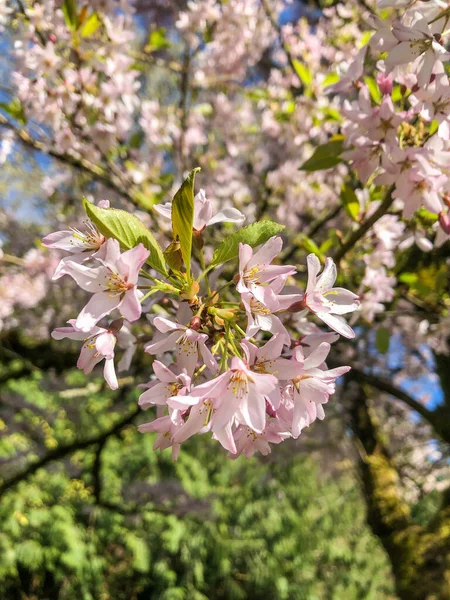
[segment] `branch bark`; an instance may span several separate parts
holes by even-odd
[[[392,195],[394,190],[394,186],[391,186],[384,200],[370,217],[355,231],[351,234],[347,241],[343,243],[343,244],[336,253],[334,257],[334,260],[337,266],[344,257],[358,242],[370,229],[389,209],[395,200]]]

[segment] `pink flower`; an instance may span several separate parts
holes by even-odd
[[[417,83],[420,88],[426,87],[429,84],[434,65],[438,61],[445,61],[449,59],[450,55],[439,41],[439,37],[435,35],[425,18],[416,13],[414,25],[410,27],[398,22],[393,23],[392,32],[399,43],[394,48],[390,50],[389,54],[385,61],[386,68],[386,72],[389,73],[398,65],[402,65],[415,61],[415,71],[417,75]]]
[[[202,231],[208,226],[219,223],[226,222],[241,224],[245,221],[245,216],[238,210],[232,207],[225,207],[213,216],[213,209],[212,202],[206,198],[204,190],[200,189],[199,193],[195,196],[194,203],[194,217],[193,228],[197,231]],[[171,219],[172,202],[156,205],[153,207],[158,213],[167,218]]]
[[[236,457],[242,453],[248,458],[252,457],[256,452],[260,452],[264,456],[268,455],[271,451],[270,443],[278,444],[291,436],[290,432],[285,430],[283,423],[276,419],[270,419],[266,426],[265,430],[261,433],[257,433],[248,427],[240,425],[234,433],[234,437],[236,446]]]
[[[71,326],[67,327],[56,328],[52,333],[52,337],[57,340],[67,338],[84,342],[80,354],[77,364],[78,368],[84,371],[87,376],[100,361],[105,359],[104,373],[104,377],[110,388],[114,390],[118,388],[118,384],[114,366],[114,350],[115,349],[117,328],[107,329],[95,326],[89,331],[88,335],[76,328],[76,321],[73,319],[68,321]]]
[[[138,273],[149,256],[149,252],[141,243],[136,247],[121,254],[118,240],[109,239],[106,243],[106,257],[100,261],[102,265],[98,267],[90,267],[72,262],[67,262],[64,268],[64,272],[72,277],[81,288],[93,294],[90,300],[80,313],[76,321],[76,328],[81,331],[88,332],[103,317],[116,309],[129,321],[136,321],[140,316],[142,311],[140,301],[143,293],[137,289]]]
[[[213,372],[217,372],[218,366],[216,361],[211,352],[206,345],[208,338],[208,334],[203,334],[185,325],[173,321],[164,317],[157,317],[153,319],[153,324],[160,333],[165,334],[157,340],[151,342],[145,346],[145,351],[150,354],[154,355],[174,350],[176,351],[177,363],[180,369],[184,369],[190,377],[193,375],[199,358],[199,352],[206,366]]]
[[[331,85],[326,87],[325,93],[329,94],[334,93],[346,93],[354,87],[355,82],[359,81],[363,74],[364,70],[364,62],[368,47],[367,45],[360,49],[353,61],[349,64],[345,73],[336,84]]]
[[[327,370],[324,362],[330,350],[330,344],[323,342],[305,358],[303,350],[299,345],[294,351],[293,362],[297,362],[302,368],[302,373],[297,377],[293,379],[287,390],[291,397],[294,404],[292,419],[292,436],[296,439],[300,434],[302,429],[311,425],[317,418],[321,420],[325,417],[323,406],[335,391],[335,382],[337,378],[349,371],[351,367],[339,367],[335,369]]]
[[[68,261],[81,263],[90,258],[102,259],[105,255],[105,246],[106,238],[100,233],[95,225],[89,220],[85,220],[86,231],[82,231],[75,228],[52,233],[43,238],[42,242],[45,247],[59,249],[67,251],[72,254],[63,258],[57,266],[52,279],[57,280],[65,274],[64,267]],[[109,206],[109,201],[101,201],[98,206]]]
[[[139,405],[145,409],[152,405],[165,406],[169,398],[178,395],[184,395],[190,391],[191,378],[184,372],[177,374],[159,361],[154,361],[152,366],[157,379],[148,384],[148,389],[139,397]]]
[[[181,442],[206,427],[212,431],[223,446],[231,452],[235,454],[235,447],[231,432],[231,428],[236,419],[237,423],[245,424],[260,434],[265,429],[266,413],[266,399],[279,387],[277,378],[269,374],[261,374],[251,370],[243,360],[233,357],[229,370],[216,378],[193,388],[188,396],[172,398],[168,400],[168,406],[180,410],[192,407],[186,425],[176,434],[175,441]],[[208,413],[206,419],[204,414],[206,408]]]
[[[336,266],[331,258],[327,258],[323,272],[319,275],[321,268],[320,261],[313,253],[307,256],[308,270],[308,283],[303,301],[305,305],[330,327],[345,337],[350,338],[355,338],[355,333],[340,315],[346,314],[357,310],[360,304],[358,296],[351,292],[345,289],[332,287],[337,277]]]
[[[286,277],[296,272],[295,267],[287,265],[279,266],[270,264],[274,258],[278,255],[282,247],[282,240],[278,237],[274,237],[268,240],[254,255],[251,246],[239,243],[239,271],[238,280],[236,288],[241,295],[249,293],[265,307],[271,310],[277,310],[279,305],[274,288],[267,284],[280,280],[284,284]]]
[[[158,433],[153,448],[154,450],[159,449],[163,450],[171,446],[172,446],[172,458],[175,462],[177,460],[180,448],[180,444],[173,441],[174,436],[183,425],[183,421],[180,412],[175,410],[170,412],[170,414],[156,419],[154,421],[144,424],[139,425],[138,429],[141,433],[154,432]]]

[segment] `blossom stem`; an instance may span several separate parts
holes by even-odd
[[[206,286],[208,295],[211,295],[211,289],[208,276],[207,273],[208,272],[205,265],[205,260],[203,252],[203,249],[199,249],[199,260],[201,268],[204,273],[205,281]]]

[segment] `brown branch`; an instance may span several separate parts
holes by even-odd
[[[19,141],[28,147],[48,155],[82,172],[88,173],[111,189],[117,192],[138,208],[142,208],[139,203],[116,178],[110,177],[105,169],[94,164],[82,157],[78,158],[67,154],[60,153],[47,147],[43,142],[35,139],[24,129],[20,129],[14,126],[5,116],[0,114],[0,125],[5,127],[13,131]]]
[[[355,231],[350,236],[348,239],[335,254],[334,260],[337,265],[344,257],[358,242],[382,216],[387,213],[394,201],[393,195],[394,187],[392,185],[383,201],[371,216],[367,218],[365,222]]]
[[[353,380],[363,384],[365,383],[400,400],[413,410],[419,414],[434,427],[435,427],[433,411],[431,411],[404,391],[382,378],[365,372],[357,368],[353,367],[347,376]]]
[[[304,83],[300,77],[297,71],[295,63],[296,59],[292,55],[289,45],[284,41],[282,28],[279,24],[274,16],[267,0],[261,0],[261,4],[266,15],[273,28],[277,34],[279,41],[280,45],[286,56],[289,65],[293,72],[297,78],[300,84],[300,88],[304,88]]]

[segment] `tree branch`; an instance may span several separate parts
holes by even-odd
[[[297,71],[295,63],[295,59],[292,54],[288,44],[284,41],[283,37],[283,33],[282,29],[272,12],[267,0],[261,0],[261,4],[266,15],[273,28],[277,34],[281,48],[282,48],[285,54],[290,67],[297,78],[300,84],[300,88],[304,88],[304,84],[299,75]]]
[[[380,218],[386,214],[389,208],[390,208],[394,201],[392,194],[394,190],[394,186],[391,186],[383,201],[371,216],[367,218],[365,222],[355,231],[351,234],[349,238],[340,248],[336,253],[334,257],[335,264],[338,264],[344,257],[358,242]]]
[[[114,178],[109,176],[106,171],[102,168],[81,157],[77,158],[67,154],[63,154],[49,148],[42,142],[33,138],[25,129],[20,129],[14,126],[5,116],[0,114],[0,125],[12,130],[21,143],[30,148],[48,155],[80,171],[88,173],[111,189],[117,192],[138,208],[142,208],[138,201]]]

